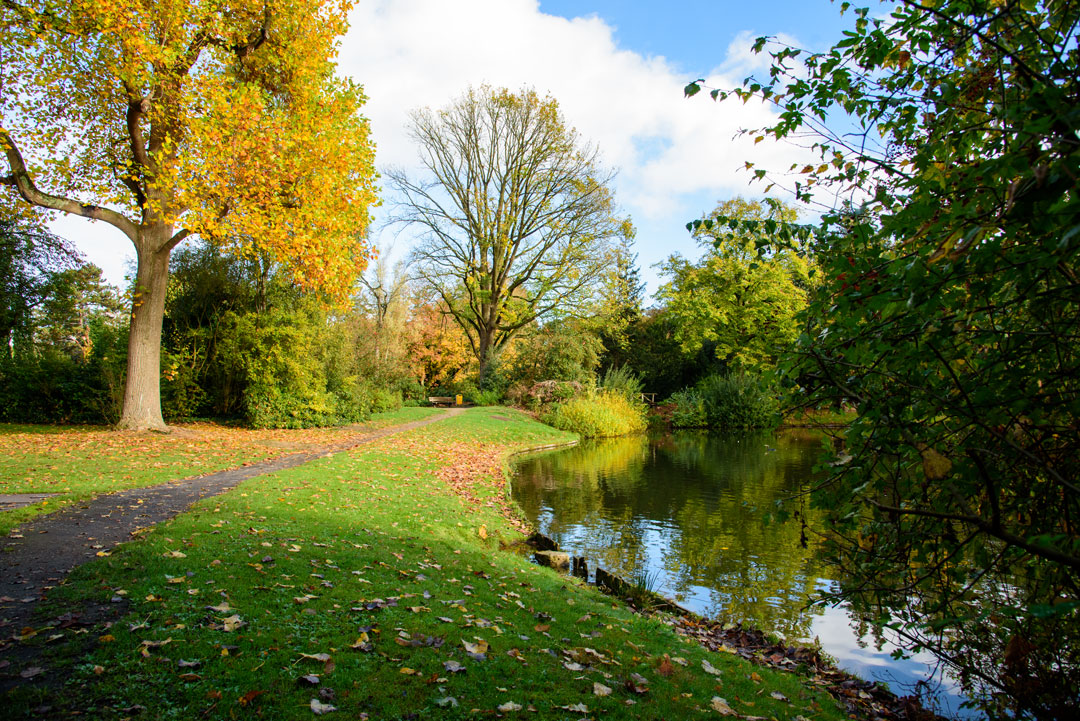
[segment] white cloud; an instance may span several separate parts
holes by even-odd
[[[566,117],[587,140],[597,143],[606,162],[619,170],[618,187],[620,201],[635,218],[659,220],[680,207],[680,197],[707,191],[716,196],[752,193],[743,164],[748,158],[773,167],[787,167],[791,150],[761,144],[755,148],[750,138],[735,138],[741,127],[760,127],[771,120],[771,111],[759,103],[715,103],[704,96],[685,101],[681,91],[688,79],[663,57],[646,57],[616,46],[612,27],[596,16],[570,20],[541,13],[535,0],[359,0],[351,15],[352,28],[344,40],[340,60],[341,70],[363,84],[370,99],[364,111],[372,121],[379,166],[413,166],[416,154],[405,132],[409,110],[419,106],[440,107],[462,93],[467,86],[485,83],[513,88],[531,86],[558,99]],[[746,52],[752,39],[748,35],[733,43],[726,56],[717,58],[718,73],[707,80],[711,86],[732,86],[743,77],[730,71],[745,68]]]

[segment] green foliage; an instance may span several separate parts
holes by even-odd
[[[858,188],[871,195],[865,206],[825,217],[814,247],[825,285],[813,300],[796,353],[784,368],[798,405],[836,406],[854,402],[860,415],[847,432],[847,448],[814,497],[828,515],[823,526],[834,558],[847,572],[839,594],[873,624],[897,629],[914,646],[932,649],[956,666],[967,691],[988,714],[1005,717],[1075,718],[1080,689],[1080,496],[1074,474],[1079,455],[1080,349],[1075,332],[1080,322],[1080,204],[1075,182],[1080,172],[1080,55],[1077,50],[1080,5],[1042,0],[1020,3],[943,1],[933,6],[900,2],[884,20],[858,9],[854,28],[828,52],[809,56],[786,46],[775,50],[769,79],[753,80],[733,94],[779,98],[786,111],[764,133],[781,139],[816,131],[820,165],[805,166],[795,190],[805,200],[821,188],[844,195]],[[839,108],[847,113],[839,131],[823,123]],[[850,143],[863,133],[877,143]]]
[[[685,389],[672,395],[670,400],[676,404],[671,423],[676,427],[704,427],[727,430],[742,430],[774,427],[778,421],[779,404],[775,390],[760,376],[744,372],[731,372],[707,376],[692,389]]]
[[[603,345],[599,337],[585,324],[574,321],[556,321],[536,329],[520,338],[514,348],[513,358],[499,365],[498,370],[508,384],[530,385],[543,381],[574,381],[591,384],[600,361]]]
[[[696,353],[686,354],[676,336],[677,326],[674,315],[664,308],[654,308],[645,312],[642,317],[630,325],[627,331],[628,336],[627,365],[642,378],[643,391],[657,393],[665,397],[678,390],[692,385],[709,373],[722,371],[711,342],[706,341]]]
[[[688,388],[672,393],[668,401],[675,404],[675,409],[672,414],[672,425],[676,428],[704,428],[708,425],[703,398],[696,388]]]
[[[345,322],[332,318],[318,297],[300,292],[283,272],[264,255],[241,259],[222,256],[207,244],[181,249],[173,254],[173,280],[167,300],[163,357],[163,410],[166,418],[233,417],[255,428],[294,428],[359,422],[374,413],[400,408],[404,397],[400,385],[415,394],[416,389],[393,377],[380,362],[387,357],[377,345],[371,353],[360,344],[366,337],[364,324]]]
[[[121,330],[120,298],[115,289],[103,282],[100,269],[83,263],[66,242],[26,221],[0,220],[0,343],[0,419],[23,422],[104,423],[117,421],[124,378],[126,331]]]
[[[606,392],[601,390],[574,398],[555,406],[553,410],[545,416],[545,422],[557,428],[577,433],[586,438],[620,436],[644,432],[646,425],[644,404],[631,402],[624,394],[616,392]]]
[[[609,368],[602,377],[598,386],[605,391],[622,394],[632,401],[638,401],[643,390],[643,385],[639,377],[631,370],[624,366]]]
[[[496,390],[487,390],[479,391],[472,395],[471,398],[473,403],[480,406],[491,406],[498,405],[502,400],[502,393]]]
[[[706,248],[704,256],[695,264],[675,254],[661,265],[661,273],[669,279],[658,291],[657,297],[664,302],[674,328],[674,336],[685,355],[693,355],[708,344],[724,367],[736,369],[772,368],[779,354],[792,345],[798,334],[797,314],[805,307],[810,286],[811,263],[794,249],[780,249],[766,256],[759,255],[758,248],[773,240],[768,230],[796,218],[795,209],[776,203],[750,202],[737,198],[720,204],[712,216],[736,219],[739,223],[737,232],[722,232],[720,227],[712,223],[700,225],[694,234]]]

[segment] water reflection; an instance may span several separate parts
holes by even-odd
[[[878,650],[857,636],[843,608],[807,607],[813,591],[833,582],[811,536],[804,533],[803,520],[812,528],[818,518],[803,496],[823,441],[808,434],[755,435],[724,439],[702,433],[684,432],[664,436],[609,439],[522,460],[513,486],[514,498],[534,524],[568,550],[628,579],[648,573],[658,590],[704,615],[744,622],[796,641],[819,637],[823,647],[845,667],[865,677],[888,681],[902,694],[926,676],[926,665],[917,659],[898,663],[889,657],[890,647]],[[946,704],[955,712],[959,699],[947,693]]]

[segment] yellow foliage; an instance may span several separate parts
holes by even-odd
[[[141,252],[161,252],[189,232],[237,243],[255,243],[294,269],[298,283],[344,297],[365,262],[368,207],[377,201],[367,121],[357,113],[365,98],[356,84],[333,77],[337,38],[345,30],[349,2],[309,0],[152,0],[79,0],[39,13],[30,6],[5,5],[0,12],[0,38],[5,88],[0,124],[6,145],[20,150],[35,188],[72,205],[52,208],[85,215],[78,206],[88,203],[121,212],[139,232],[127,232]],[[144,233],[151,226],[168,228],[169,233]]]

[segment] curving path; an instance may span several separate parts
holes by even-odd
[[[0,639],[8,638],[29,623],[35,605],[49,588],[58,584],[74,568],[96,557],[98,551],[131,539],[132,532],[178,516],[198,500],[220,494],[253,477],[291,468],[395,434],[433,423],[460,414],[464,409],[452,408],[437,416],[361,434],[345,442],[313,451],[293,454],[237,468],[148,487],[126,490],[97,497],[85,504],[40,517],[21,525],[21,538],[0,537]]]

